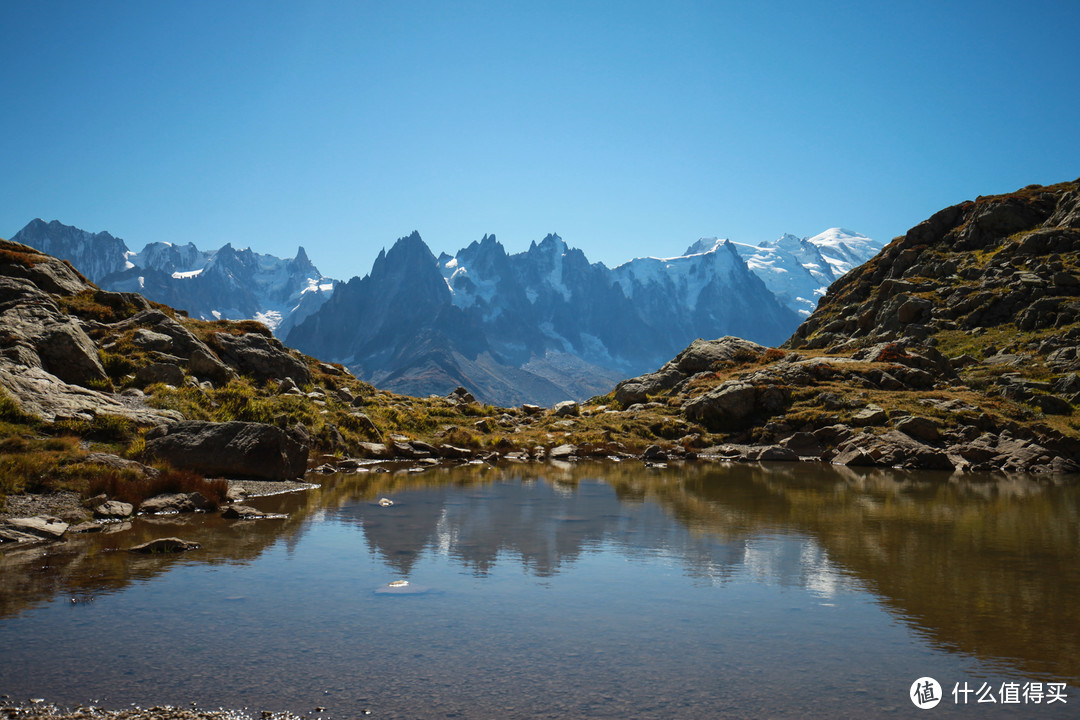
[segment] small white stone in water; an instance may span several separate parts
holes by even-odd
[[[387,498],[381,498],[378,502],[379,505],[383,507],[388,507],[394,505],[393,501]]]
[[[388,587],[396,588],[401,587],[407,587],[410,583],[406,580],[396,580],[389,583]]]

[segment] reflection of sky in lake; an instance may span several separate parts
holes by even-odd
[[[509,476],[474,484],[433,483],[367,491],[357,479],[301,497],[262,500],[265,509],[290,511],[288,524],[225,525],[211,516],[175,522],[167,534],[194,535],[205,549],[181,558],[133,559],[107,551],[67,559],[90,593],[104,562],[146,563],[137,579],[74,607],[63,593],[0,619],[0,691],[80,703],[103,696],[106,704],[173,702],[308,711],[318,705],[343,718],[369,706],[381,717],[906,717],[918,712],[906,698],[907,685],[924,674],[942,680],[1054,680],[1053,667],[1068,675],[1068,661],[1042,649],[1044,667],[1002,653],[982,655],[969,650],[971,624],[943,612],[939,596],[978,606],[988,577],[996,583],[994,592],[1058,601],[1044,581],[1021,587],[1002,548],[1037,546],[1047,532],[1071,544],[1069,526],[1059,532],[1042,506],[1022,506],[1040,521],[1013,542],[1017,522],[993,522],[984,554],[924,523],[920,498],[894,503],[915,519],[889,520],[886,504],[836,501],[832,477],[820,496],[805,477],[791,493],[789,484],[751,474],[615,476],[609,484],[600,469],[569,484]],[[6,558],[0,593],[50,576]],[[968,514],[970,502],[926,494],[941,517]],[[924,564],[974,568],[970,576],[920,574]],[[1011,716],[974,706],[949,709],[956,717]],[[378,592],[400,578],[409,580],[408,593]],[[1038,717],[1064,717],[1061,707],[1040,707]],[[963,524],[949,527],[966,539],[974,532]],[[993,508],[982,503],[973,517],[989,517]],[[395,501],[390,508],[376,503],[383,494]],[[1023,494],[1007,502],[1031,503]],[[242,547],[242,563],[229,559]]]

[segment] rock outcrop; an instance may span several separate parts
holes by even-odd
[[[678,388],[680,384],[695,375],[715,369],[717,365],[742,360],[758,359],[766,350],[764,346],[736,337],[726,336],[716,340],[695,340],[674,358],[657,371],[620,382],[615,389],[615,400],[624,408],[634,404],[646,402],[649,396]]]
[[[300,387],[310,383],[310,371],[305,363],[290,353],[281,342],[269,335],[250,332],[243,334],[216,333],[213,337],[213,342],[224,362],[242,374],[249,375],[260,381],[290,379]]]

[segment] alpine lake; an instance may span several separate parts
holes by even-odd
[[[53,545],[0,553],[0,691],[15,699],[44,698],[59,705],[223,707],[259,712],[288,710],[314,718],[736,718],[1079,717],[1080,713],[1080,487],[1047,479],[860,470],[813,464],[695,464],[657,468],[628,462],[460,467],[319,476],[317,488],[253,499],[245,503],[288,518],[239,521],[210,514],[143,517]],[[200,543],[200,549],[176,555],[135,555],[126,549],[168,535]],[[922,677],[938,681],[936,709],[917,708]]]

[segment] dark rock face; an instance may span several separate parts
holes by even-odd
[[[302,476],[306,471],[308,448],[278,427],[257,423],[237,422],[217,423],[197,421],[185,421],[168,428],[165,435],[148,440],[146,447],[148,453],[180,469],[188,469],[205,475],[283,480]]]

